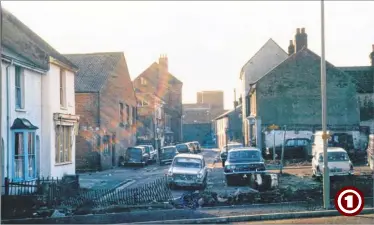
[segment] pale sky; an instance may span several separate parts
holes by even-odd
[[[233,90],[237,84],[241,68],[259,49],[271,37],[286,51],[290,40],[294,35],[297,28],[305,27],[308,35],[308,48],[320,55],[321,42],[320,31],[320,1],[264,2],[223,2],[202,2],[194,1],[166,2],[124,1],[80,2],[72,1],[60,2],[2,1],[2,5],[61,53],[78,53],[124,51],[132,80],[159,58],[160,53],[167,53],[169,60],[169,71],[184,83],[183,92],[183,103],[192,103],[196,101],[196,92],[203,90],[223,90],[225,94],[225,108],[233,108]],[[326,59],[337,66],[369,65],[369,54],[374,43],[374,1],[346,1],[340,2],[325,2]]]

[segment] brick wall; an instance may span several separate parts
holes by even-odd
[[[269,125],[273,124],[282,125],[321,125],[321,119],[320,59],[308,50],[297,54],[298,59],[293,59],[286,63],[281,64],[277,69],[267,75],[257,83],[257,114],[261,117],[263,125]],[[328,116],[327,121],[329,125],[359,125],[359,110],[357,96],[354,84],[348,75],[335,68],[331,65],[327,63],[327,92]]]
[[[76,169],[79,170],[95,169],[99,169],[98,160],[99,160],[97,152],[95,150],[95,143],[93,139],[93,134],[88,130],[92,129],[93,130],[100,125],[99,124],[98,93],[76,93],[75,96],[76,110],[76,114],[80,116],[80,127],[79,132],[77,137],[76,135]]]
[[[123,58],[118,64],[114,72],[110,74],[105,87],[102,89],[100,99],[100,121],[101,129],[109,135],[116,135],[114,156],[110,154],[102,159],[102,164],[103,170],[112,167],[112,159],[114,158],[114,166],[118,165],[118,160],[120,156],[122,156],[127,148],[136,144],[136,124],[137,123],[122,127],[120,125],[120,108],[119,103],[123,102],[124,106],[128,105],[130,107],[136,107],[137,105],[133,84],[130,78],[127,66]],[[135,114],[130,112],[130,116],[126,112],[126,107],[124,107],[124,119],[135,116]]]

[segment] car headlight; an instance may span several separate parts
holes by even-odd
[[[233,164],[232,166],[229,165],[225,167],[228,169],[235,169],[236,168]]]
[[[197,178],[199,178],[199,179],[203,177],[203,175],[204,174],[201,173],[197,174]]]
[[[167,173],[168,176],[173,176],[173,175],[172,171],[168,171],[168,175]]]

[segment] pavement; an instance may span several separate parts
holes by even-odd
[[[253,222],[235,222],[230,224],[242,224],[242,225],[246,224],[250,225],[255,224],[374,224],[374,214],[367,214],[365,215],[358,215],[353,217],[337,216],[330,217],[310,218],[295,219],[273,220],[269,221]]]

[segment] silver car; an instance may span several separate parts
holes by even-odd
[[[167,179],[169,187],[172,189],[176,186],[191,187],[196,187],[201,189],[205,189],[207,182],[207,175],[208,173],[205,161],[202,155],[190,154],[179,154],[175,156],[167,174]]]

